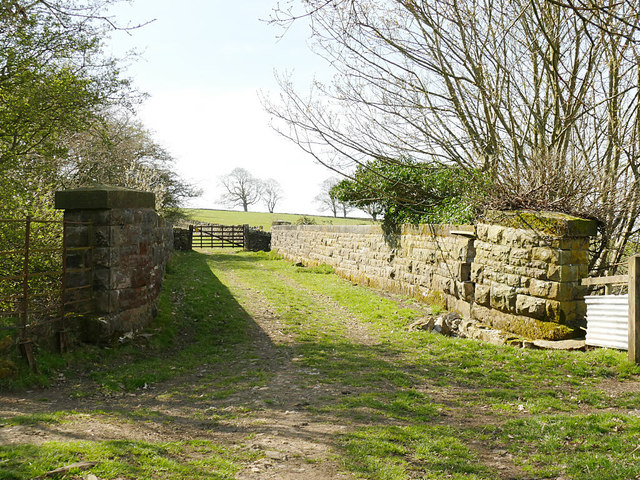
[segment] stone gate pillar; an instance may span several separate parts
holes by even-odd
[[[77,254],[67,258],[67,262],[76,265],[83,263],[89,268],[92,298],[93,315],[83,316],[81,331],[84,340],[98,343],[108,341],[124,333],[146,327],[157,312],[157,300],[168,258],[173,248],[173,231],[155,211],[155,197],[153,193],[108,186],[96,186],[56,192],[55,207],[64,210],[64,220],[72,222],[90,222],[90,225],[67,225],[66,248],[91,244],[93,248],[90,255],[79,258]]]
[[[519,211],[505,212],[490,211],[485,214],[485,220],[477,225],[476,255],[472,267],[471,278],[475,283],[475,296],[470,317],[485,324],[532,339],[558,340],[583,335],[581,328],[585,326],[586,306],[584,302],[584,288],[581,284],[581,279],[587,276],[589,261],[588,255],[590,238],[597,233],[597,222],[560,213]]]

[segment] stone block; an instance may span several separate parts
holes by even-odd
[[[142,207],[155,208],[155,195],[152,193],[129,189],[121,187],[103,186],[97,186],[93,187],[86,187],[70,190],[55,192],[55,208],[59,209],[72,210],[87,210]]]
[[[111,278],[110,285],[111,289],[120,290],[130,288],[132,287],[132,278],[136,273],[136,269],[128,268],[118,267],[111,269]]]
[[[67,270],[87,268],[90,266],[89,263],[90,252],[87,250],[68,250],[65,259],[65,263]]]
[[[589,247],[589,237],[576,238],[574,237],[566,237],[562,238],[554,238],[549,241],[548,244],[551,247],[565,250],[569,250],[588,251]]]
[[[85,247],[91,245],[91,240],[90,235],[91,227],[88,225],[67,225],[66,227],[65,240],[67,248],[76,247]]]
[[[94,280],[94,291],[105,290],[109,290],[113,289],[111,281],[111,269],[107,268],[94,268],[93,278]]]
[[[540,319],[544,319],[546,312],[546,303],[543,299],[526,295],[517,295],[515,310],[517,314]]]
[[[457,275],[458,280],[463,281],[467,281],[471,280],[471,264],[469,263],[460,263],[458,269],[458,277]]]
[[[559,250],[543,246],[544,247],[533,247],[531,250],[531,259],[543,263],[559,263]]]
[[[509,274],[508,273],[505,277],[505,282],[508,286],[513,287],[521,287],[522,283],[523,277],[519,275]]]
[[[486,237],[489,242],[496,244],[502,243],[503,238],[504,228],[500,226],[496,225],[489,225],[487,229]]]
[[[556,323],[568,325],[575,324],[581,322],[583,318],[582,309],[584,302],[579,300],[562,302],[553,300],[547,300],[546,305],[545,320]]]
[[[114,244],[112,242],[111,231],[111,226],[105,225],[99,225],[94,227],[94,247],[110,247]]]
[[[483,278],[484,268],[485,268],[481,263],[477,263],[475,262],[471,264],[470,280],[475,282],[477,283],[481,283]]]
[[[530,279],[529,293],[533,296],[543,298],[549,298],[554,287],[555,282],[537,279]]]
[[[94,293],[94,298],[96,313],[102,314],[115,312],[119,311],[120,306],[119,299],[119,291],[115,290],[100,290]]]
[[[582,277],[583,268],[580,268],[580,265],[563,265],[551,264],[548,266],[547,275],[548,279],[558,282],[574,282],[580,280]]]
[[[107,268],[111,267],[114,263],[112,257],[112,247],[94,247],[92,252],[93,258],[94,267]]]
[[[480,223],[476,225],[476,232],[477,238],[479,241],[486,242],[488,239],[488,231],[489,225],[482,223]]]
[[[588,264],[588,249],[582,250],[559,250],[558,253],[559,253],[557,263],[562,265],[577,264]]]
[[[79,287],[83,287],[91,284],[91,272],[81,272],[67,271],[65,278],[66,280],[66,287],[70,289]]]
[[[499,225],[534,232],[540,236],[544,237],[548,236],[553,237],[588,237],[597,234],[597,222],[590,220],[571,216],[566,214],[550,212],[541,212],[523,211],[489,211],[485,213],[484,222],[495,226]]]
[[[490,303],[491,307],[501,311],[512,312],[515,310],[516,296],[516,289],[503,284],[492,284],[490,294]]]
[[[471,302],[474,300],[475,290],[475,283],[470,281],[466,281],[462,282],[457,282],[457,286],[459,294],[455,296],[459,297],[466,302]]]
[[[64,217],[66,221],[73,222],[90,223],[94,226],[105,225],[110,225],[110,209],[93,209],[91,210],[65,210]]]
[[[488,307],[490,306],[490,297],[491,299],[490,290],[490,286],[476,283],[475,287],[475,291],[474,298],[475,302],[481,305]]]
[[[128,208],[116,208],[110,210],[110,225],[131,225],[139,222],[139,219],[135,219],[134,209]]]

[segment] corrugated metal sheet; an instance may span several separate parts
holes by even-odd
[[[585,301],[587,305],[587,325],[586,344],[589,345],[628,350],[628,295],[603,295],[601,296],[586,296]]]

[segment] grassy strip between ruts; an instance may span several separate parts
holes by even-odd
[[[631,479],[640,473],[640,426],[636,409],[640,408],[640,392],[628,388],[616,393],[603,387],[603,381],[620,385],[634,381],[638,371],[621,352],[597,350],[586,353],[522,350],[439,336],[428,332],[408,332],[405,327],[420,314],[418,310],[348,282],[328,273],[329,269],[303,269],[268,254],[215,252],[210,255],[198,253],[179,254],[172,260],[161,301],[159,318],[149,331],[154,335],[143,350],[136,344],[109,351],[84,350],[63,357],[69,382],[86,372],[104,392],[135,389],[194,372],[204,364],[215,368],[215,374],[207,371],[193,390],[165,393],[192,399],[196,408],[208,400],[264,384],[274,374],[264,367],[241,368],[226,364],[241,353],[251,359],[248,328],[251,318],[242,307],[257,297],[271,307],[294,342],[275,346],[288,358],[295,358],[310,374],[300,378],[301,386],[323,385],[328,388],[305,409],[325,421],[345,423],[347,431],[335,438],[335,447],[344,468],[359,478],[382,479],[432,478],[477,479],[502,478],[488,457],[505,456],[516,467],[510,478]],[[0,472],[11,471],[2,478],[31,478],[67,461],[107,459],[94,473],[102,478],[229,478],[251,457],[239,450],[206,442],[173,442],[158,444],[122,440],[118,442],[74,442],[0,447]],[[60,422],[80,414],[72,411],[40,416],[24,416],[6,420],[5,424]],[[160,415],[158,411],[120,412],[123,419]],[[43,373],[54,378],[62,367],[60,361]],[[202,409],[200,414],[213,419],[224,413]],[[239,405],[241,415],[251,415],[249,405]],[[79,396],[90,394],[81,387],[71,392]],[[371,334],[363,342],[362,331]]]

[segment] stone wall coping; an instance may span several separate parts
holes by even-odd
[[[72,210],[117,209],[115,208],[155,208],[155,195],[150,192],[146,192],[120,187],[116,187],[104,185],[97,185],[95,186],[87,187],[55,192],[55,208],[59,209]]]
[[[553,212],[513,211],[488,211],[478,224],[493,226],[500,226],[535,232],[541,236],[564,237],[585,237],[597,235],[597,221],[575,217],[565,214]],[[298,231],[363,234],[385,234],[380,225],[282,225],[272,224],[272,231]],[[421,225],[404,224],[400,233],[404,235],[435,235],[439,236],[458,235],[473,237],[476,233],[476,225],[419,224]]]
[[[524,230],[534,231],[540,235],[558,237],[585,237],[597,235],[597,222],[593,220],[575,217],[567,214],[553,212],[518,210],[512,211],[490,211],[486,212],[483,219],[480,223],[490,225],[496,225]]]
[[[285,231],[302,231],[315,232],[338,233],[367,234],[385,234],[380,225],[273,225],[272,227],[272,232]],[[402,235],[428,235],[445,236],[450,235],[475,236],[475,225],[455,225],[427,224],[415,225],[407,224],[402,226]]]

